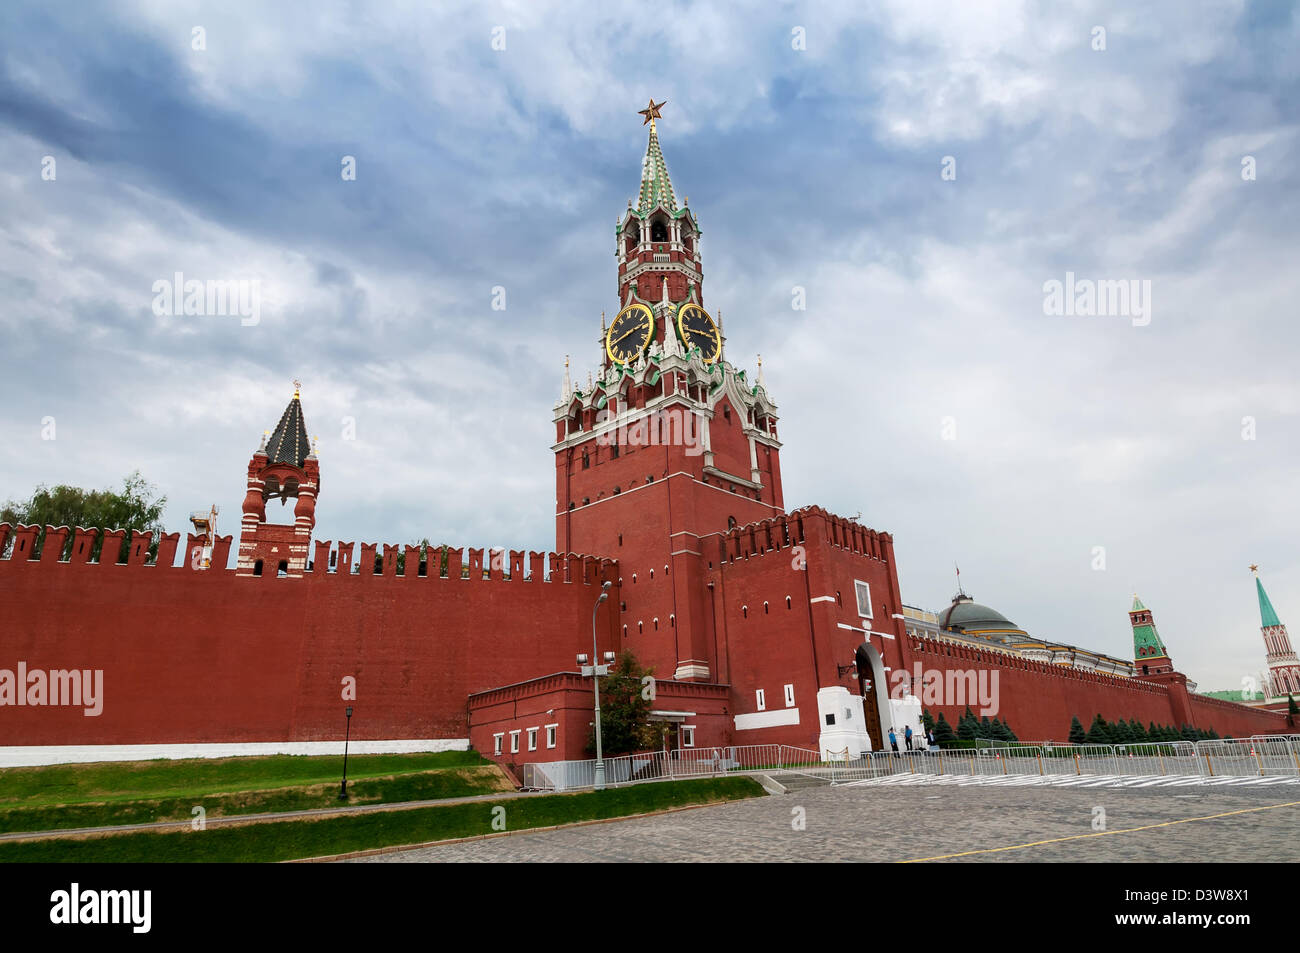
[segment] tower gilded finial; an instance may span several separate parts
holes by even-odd
[[[300,399],[300,392],[301,384],[298,379],[294,379],[293,384],[294,390],[293,399]]]

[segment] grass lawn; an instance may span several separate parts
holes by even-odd
[[[0,770],[0,832],[44,830],[191,819],[193,807],[202,806],[209,816],[295,810],[336,805],[343,757],[273,756],[241,758],[82,764]],[[490,793],[511,788],[493,764],[472,751],[406,754],[349,756],[348,766],[350,802],[356,804],[444,798]]]
[[[505,830],[519,830],[644,813],[679,806],[715,803],[764,795],[762,787],[748,776],[649,783],[597,792],[530,796],[523,798],[328,817],[320,819],[255,823],[204,830],[161,833],[144,832],[22,842],[0,843],[0,863],[27,862],[264,862],[316,857],[368,849],[495,833],[493,817],[504,817]]]

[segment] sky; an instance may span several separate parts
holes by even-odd
[[[26,498],[39,483],[109,487],[137,468],[167,496],[166,528],[185,532],[190,511],[219,505],[221,532],[237,533],[247,462],[301,381],[305,419],[320,443],[316,538],[547,549],[554,547],[553,422],[566,354],[580,382],[597,363],[600,312],[617,310],[613,226],[637,187],[647,134],[637,110],[666,99],[658,131],[678,199],[688,195],[703,228],[704,303],[724,317],[728,360],[753,372],[759,353],[779,416],[786,506],[818,505],[893,534],[904,601],[939,610],[958,585],[1035,635],[1132,658],[1127,611],[1135,591],[1151,609],[1175,664],[1205,690],[1238,688],[1265,665],[1250,564],[1257,563],[1279,616],[1300,626],[1300,413],[1297,238],[1300,233],[1300,16],[1289,2],[1153,3],[1140,12],[1091,2],[671,3],[317,3],[310,5],[130,1],[105,6],[4,3],[0,19],[0,499]],[[185,279],[258,282],[257,315],[179,315],[157,306],[156,282]],[[1051,313],[1050,282],[1137,282],[1126,314]]]

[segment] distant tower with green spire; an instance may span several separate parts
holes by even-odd
[[[1269,700],[1285,700],[1288,695],[1300,695],[1300,661],[1290,643],[1286,627],[1279,619],[1263,586],[1258,574],[1258,566],[1251,565],[1251,570],[1255,577],[1261,621],[1261,630],[1266,646],[1268,673],[1268,684],[1264,689]]]
[[[1133,604],[1129,614],[1133,631],[1135,668],[1139,676],[1152,675],[1162,675],[1174,671],[1172,662],[1155,626],[1152,613],[1135,594]]]

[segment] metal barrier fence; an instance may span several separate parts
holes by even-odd
[[[740,773],[796,774],[835,784],[902,774],[946,776],[1183,776],[1190,777],[1265,776],[1300,777],[1300,736],[1273,736],[1235,740],[1155,742],[1118,745],[1021,744],[980,748],[939,748],[899,752],[865,752],[855,758],[846,751],[817,751],[786,745],[725,746],[648,752],[605,758],[606,783],[610,786],[648,781],[722,776]],[[593,787],[595,760],[525,763],[522,780],[525,789],[562,791]]]

